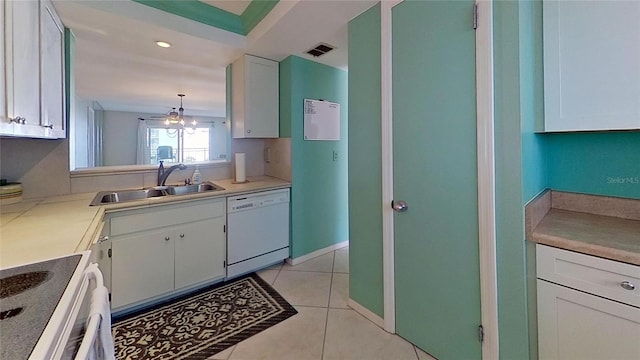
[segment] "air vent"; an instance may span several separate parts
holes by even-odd
[[[318,57],[323,55],[333,50],[335,47],[325,43],[321,43],[306,52],[306,53],[311,55],[315,57]]]

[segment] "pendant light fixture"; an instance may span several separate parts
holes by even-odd
[[[165,126],[168,128],[173,125],[179,125],[184,128],[185,126],[184,110],[183,103],[183,97],[187,96],[184,94],[177,94],[180,98],[180,106],[177,112],[175,107],[170,111],[165,120]],[[195,127],[197,123],[195,119],[191,122],[192,127],[196,128]]]

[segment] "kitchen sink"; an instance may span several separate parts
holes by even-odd
[[[90,204],[91,206],[125,202],[130,201],[138,200],[155,197],[163,196],[167,195],[163,190],[157,189],[143,189],[139,190],[131,190],[109,191],[99,192]]]
[[[211,191],[224,190],[224,189],[214,184],[209,182],[205,182],[205,183],[189,185],[179,186],[168,186],[166,190],[169,195],[182,195],[194,193],[206,192]]]
[[[170,196],[177,196],[205,192],[225,190],[225,189],[211,182],[205,182],[200,184],[186,185],[176,185],[158,186],[146,189],[134,190],[107,191],[99,192],[90,204],[92,206],[119,203],[157,197]]]

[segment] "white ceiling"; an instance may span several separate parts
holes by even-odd
[[[246,52],[279,61],[292,54],[344,69],[347,67],[347,22],[375,4],[372,0],[333,1],[329,0],[281,0],[271,12],[246,38],[153,9],[130,1],[76,2],[65,0],[54,0],[54,5],[66,26],[72,30],[76,38],[75,61],[76,94],[84,99],[98,101],[105,109],[146,113],[164,113],[179,105],[178,93],[185,93],[184,106],[186,115],[225,116],[225,67]],[[250,0],[208,0],[205,2],[237,14],[243,13]],[[336,46],[336,50],[317,59],[303,53],[320,42],[324,42]],[[156,39],[171,42],[173,47],[164,49],[155,45]]]

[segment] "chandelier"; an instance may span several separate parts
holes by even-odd
[[[177,94],[180,98],[180,106],[177,112],[175,107],[169,112],[165,118],[165,127],[168,129],[173,128],[177,125],[185,129],[186,120],[185,122],[183,103],[183,97],[187,95],[183,94]],[[197,124],[195,119],[191,121],[191,125],[194,129]]]

